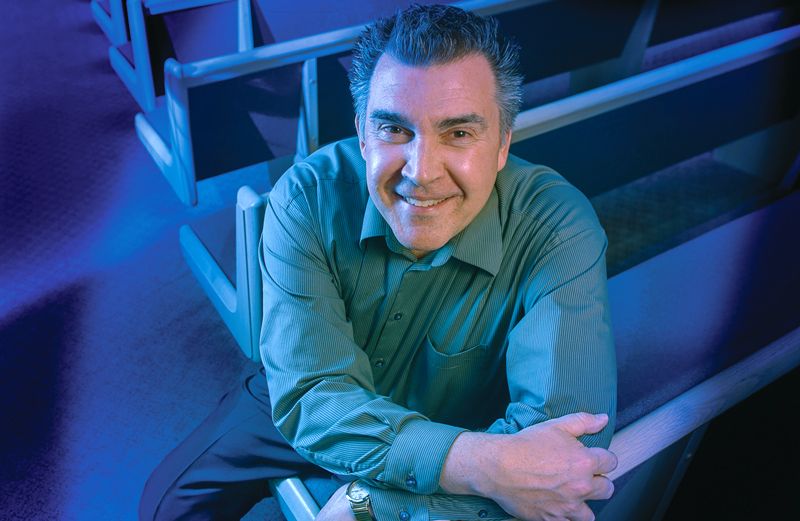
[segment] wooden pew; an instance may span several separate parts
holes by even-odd
[[[800,141],[800,76],[797,65],[800,60],[795,35],[780,43],[776,38],[796,34],[796,26],[744,41],[522,113],[512,152],[530,161],[552,166],[590,197],[616,249],[609,250],[609,275],[613,275],[641,261],[769,201],[776,191],[785,189],[783,178],[795,159]]]
[[[194,61],[253,48],[252,40],[247,39],[252,33],[247,4],[236,0],[127,0],[127,16],[130,39],[109,48],[109,59],[113,68],[142,109],[146,111],[155,111],[164,93],[163,63],[170,58],[185,61]]]
[[[767,206],[727,223],[609,279],[609,296],[614,323],[619,375],[618,427],[610,448],[619,457],[619,467],[609,475],[618,487],[614,499],[598,506],[600,520],[648,519],[641,511],[652,512],[668,505],[672,492],[667,485],[677,476],[677,482],[694,450],[705,425],[733,405],[800,365],[800,285],[798,227],[800,220],[800,192],[795,191]]]
[[[113,45],[121,45],[128,40],[128,29],[125,8],[125,0],[91,0],[91,10],[93,17],[104,33]]]
[[[791,0],[704,0],[700,2],[687,2],[680,0],[661,0],[661,6],[653,26],[650,44],[643,58],[642,71],[650,70],[688,57],[699,52],[705,52],[749,38],[800,23],[800,11],[797,4]]]

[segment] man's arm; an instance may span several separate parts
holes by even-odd
[[[536,519],[545,512],[556,516],[571,512],[577,519],[592,518],[584,500],[609,498],[614,485],[602,475],[616,467],[616,458],[602,447],[608,447],[613,433],[616,404],[616,362],[607,301],[605,261],[606,239],[588,202],[582,196],[575,208],[561,217],[565,230],[576,229],[571,223],[596,223],[555,243],[532,274],[525,287],[525,315],[510,333],[507,357],[507,372],[511,400],[504,418],[498,420],[484,433],[463,433],[455,442],[446,460],[441,479],[442,489],[456,494],[475,494],[493,499],[508,512],[521,519]],[[577,411],[602,413],[597,416],[585,413],[571,414]]]

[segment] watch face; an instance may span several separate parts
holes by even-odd
[[[350,499],[354,501],[361,501],[369,497],[368,491],[357,483],[353,483],[348,489],[347,494]]]

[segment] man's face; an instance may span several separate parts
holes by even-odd
[[[379,60],[373,73],[363,131],[356,120],[362,155],[367,165],[367,185],[372,200],[400,242],[418,258],[441,247],[466,227],[477,215],[488,200],[499,170],[503,168],[507,158],[511,135],[501,136],[499,107],[496,102],[494,76],[486,57],[476,54],[448,64],[425,67],[406,66],[385,53]]]

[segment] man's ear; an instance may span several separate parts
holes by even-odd
[[[364,138],[362,125],[361,127],[360,122],[358,115],[355,115],[355,124],[357,135],[359,140],[359,144],[362,158],[366,160],[365,150],[366,144]]]
[[[498,153],[498,171],[502,170],[505,166],[507,161],[508,156],[510,147],[512,135],[512,130],[509,130],[501,136],[501,142],[500,147]]]

